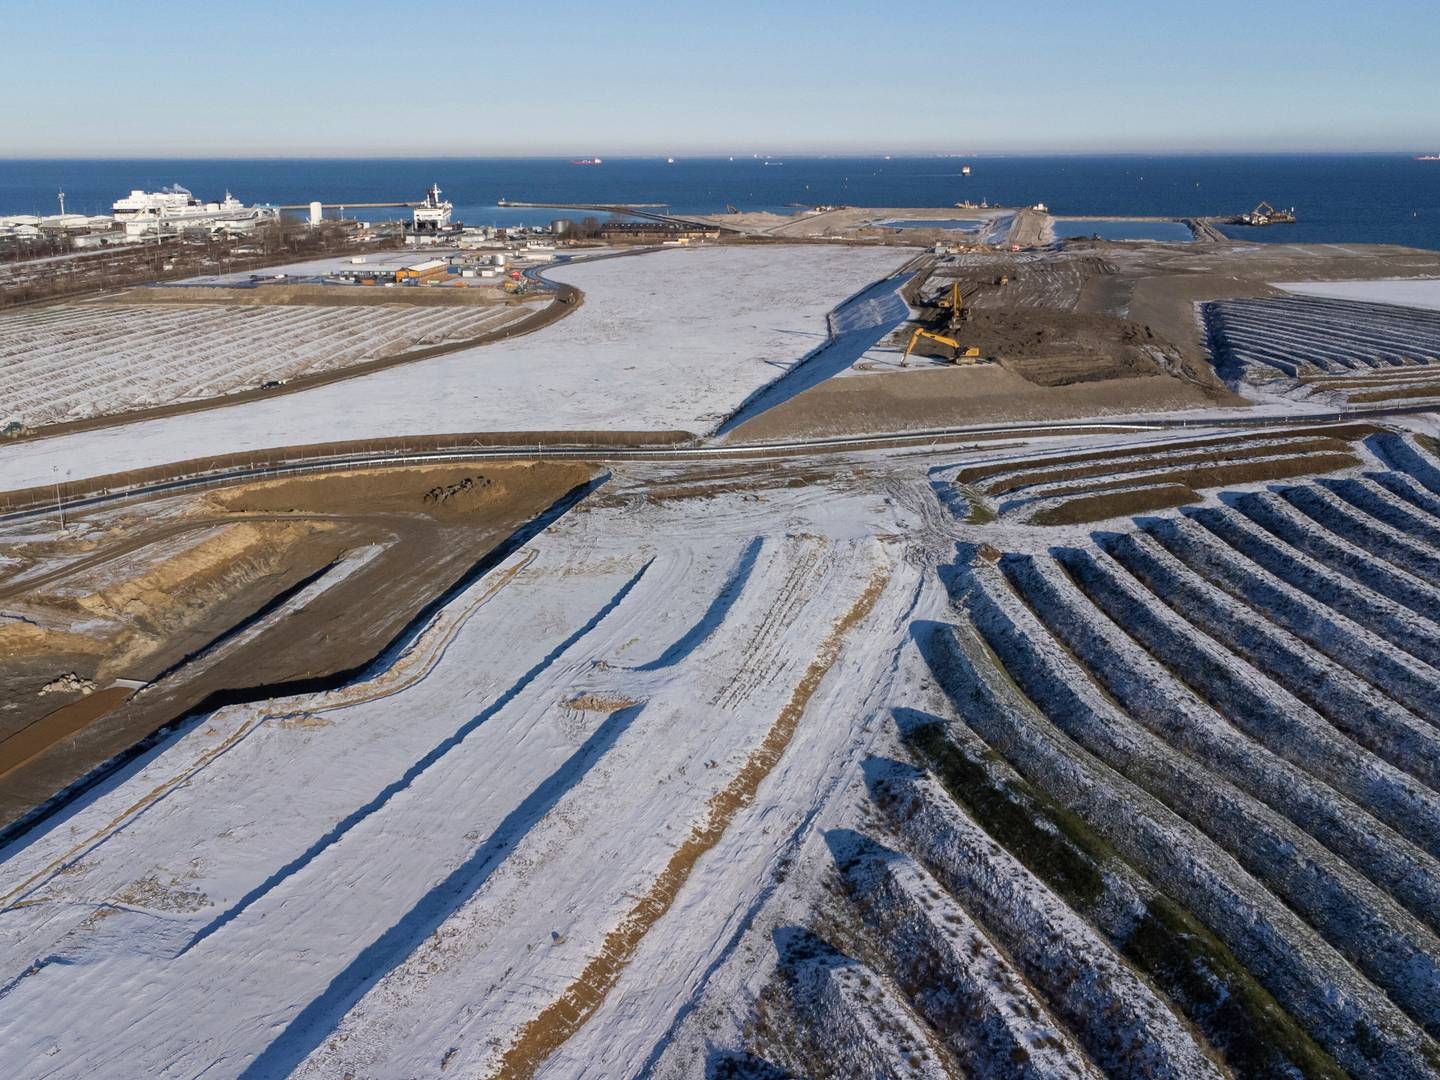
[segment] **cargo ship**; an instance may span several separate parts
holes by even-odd
[[[1440,153],[1435,154],[1417,155],[1414,160],[1421,161],[1440,161]]]
[[[599,157],[595,157],[589,158],[572,160],[571,164],[579,166],[600,166],[603,160]]]
[[[447,200],[443,200],[438,184],[432,184],[432,188],[427,193],[424,201],[413,208],[412,229],[416,232],[426,231],[431,232],[447,231],[450,227],[453,204]]]

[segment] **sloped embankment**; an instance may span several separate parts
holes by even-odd
[[[1199,314],[1218,374],[1226,380],[1294,381],[1289,392],[1298,396],[1324,399],[1336,404],[1355,403],[1406,402],[1440,395],[1440,313],[1396,305],[1316,297],[1288,296],[1214,301],[1200,305]]]
[[[927,677],[941,692],[933,712],[895,709],[895,728],[909,761],[872,758],[863,765],[870,812],[861,831],[829,832],[839,907],[821,925],[877,986],[867,1005],[907,1046],[918,1021],[958,1073],[991,1076],[1440,1076],[1440,678],[1440,602],[1430,602],[1440,545],[1440,468],[1419,443],[1381,435],[1370,448],[1397,467],[1358,479],[1310,480],[1169,515],[1041,554],[966,547],[945,575],[954,604],[950,619],[911,626]]]
[[[1200,502],[1202,490],[1336,472],[1361,464],[1352,442],[1376,432],[1365,425],[1336,425],[1328,428],[1263,431],[1250,434],[1175,440],[1104,450],[987,462],[959,469],[954,480],[977,494],[1002,519],[1038,525],[1068,525],[1172,508]]]

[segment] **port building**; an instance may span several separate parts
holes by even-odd
[[[395,273],[395,282],[402,284],[422,284],[445,279],[449,272],[449,263],[443,259],[433,259],[399,268]]]

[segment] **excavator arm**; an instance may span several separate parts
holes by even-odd
[[[907,367],[909,357],[920,340],[924,338],[949,347],[955,351],[954,362],[959,363],[965,360],[979,360],[980,350],[974,346],[966,347],[955,339],[917,326],[912,333],[902,356],[901,367]]]
[[[942,309],[947,309],[953,312],[964,311],[963,299],[959,282],[955,281],[949,291],[938,299],[937,306]]]

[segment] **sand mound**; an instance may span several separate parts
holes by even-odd
[[[244,523],[224,526],[203,541],[157,563],[136,577],[116,582],[70,601],[82,611],[96,616],[161,630],[178,629],[217,599],[287,563],[291,546],[327,529],[324,523]]]
[[[592,471],[582,464],[538,463],[460,464],[451,466],[376,468],[272,480],[215,493],[207,498],[208,509],[236,513],[349,513],[358,511],[420,514],[439,519],[460,519],[501,511],[540,492],[554,492],[586,482]]]
[[[178,547],[162,546],[163,556],[150,560],[122,561],[92,573],[88,591],[75,593],[63,580],[47,590],[44,586],[24,598],[27,617],[0,622],[0,655],[14,660],[63,655],[94,657],[99,662],[84,674],[100,681],[140,666],[167,642],[204,627],[237,598],[254,591],[272,592],[268,579],[293,572],[294,566],[328,562],[336,552],[310,549],[334,527],[324,522],[237,522],[206,532],[200,542]]]

